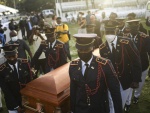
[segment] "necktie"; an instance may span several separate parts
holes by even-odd
[[[89,64],[85,64],[86,68],[84,73],[84,77],[86,80],[88,72],[89,68]]]
[[[51,51],[52,47],[52,44],[50,43],[49,48]]]
[[[111,43],[112,49],[112,54],[115,55],[116,50],[114,46],[114,43]]]
[[[13,70],[15,78],[18,79],[18,74],[15,64],[13,66],[14,70]]]

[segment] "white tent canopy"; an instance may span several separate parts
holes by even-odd
[[[6,6],[0,4],[0,13],[8,11],[8,12],[17,13],[18,11],[19,10]]]

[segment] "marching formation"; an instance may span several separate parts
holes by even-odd
[[[0,83],[1,93],[3,92],[6,105],[9,113],[25,113],[22,103],[22,99],[20,90],[27,86],[25,85],[41,75],[45,74],[65,64],[70,60],[70,64],[68,72],[70,79],[70,113],[128,113],[130,109],[132,97],[133,94],[133,104],[137,104],[140,97],[149,68],[150,39],[149,35],[147,35],[147,31],[136,17],[135,13],[130,13],[127,15],[127,19],[122,18],[118,18],[116,13],[112,12],[108,18],[105,17],[105,12],[103,12],[100,20],[96,19],[95,15],[88,11],[86,17],[83,17],[84,13],[80,11],[77,19],[77,23],[79,26],[78,33],[72,35],[76,39],[75,46],[77,50],[78,59],[72,60],[70,52],[69,41],[71,36],[69,32],[69,28],[67,24],[61,22],[61,17],[52,16],[51,23],[46,22],[43,18],[36,15],[33,17],[21,18],[17,26],[13,19],[9,24],[10,34],[10,41],[6,42],[5,30],[1,24],[0,31],[0,43],[1,53],[5,56],[5,61],[0,66]],[[99,51],[99,56],[95,56],[92,52],[97,48]],[[21,30],[23,39],[18,39],[18,30]],[[2,110],[2,106],[0,102],[0,110]]]

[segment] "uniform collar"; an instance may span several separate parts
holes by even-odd
[[[89,64],[89,67],[93,58],[93,54],[91,58],[87,63],[85,63],[85,62],[81,60],[82,66],[82,67],[86,64]]]

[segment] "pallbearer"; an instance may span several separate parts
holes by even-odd
[[[7,108],[9,113],[23,113],[22,108],[22,101],[21,97],[20,90],[25,87],[26,83],[28,83],[31,79],[31,72],[29,64],[27,60],[28,59],[18,59],[17,49],[18,45],[18,44],[9,45],[5,44],[5,46],[1,48],[3,49],[5,54],[5,59],[6,57],[7,61],[0,65],[0,86],[4,94],[4,96]]]
[[[78,55],[80,59],[75,60],[70,63],[69,72],[71,82],[70,83],[70,88],[71,108],[71,112],[74,113],[109,113],[109,109],[108,98],[107,90],[109,89],[111,93],[112,98],[113,98],[115,113],[122,113],[122,104],[120,91],[119,82],[115,71],[112,65],[110,60],[100,57],[95,56],[92,54],[93,50],[94,41],[97,36],[96,34],[75,34],[74,36],[76,39],[76,46],[78,53]]]

